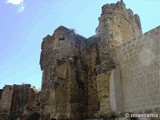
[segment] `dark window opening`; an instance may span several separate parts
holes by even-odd
[[[59,36],[59,40],[65,40],[64,36],[61,36],[60,38]]]
[[[53,120],[57,120],[54,118],[50,119]]]

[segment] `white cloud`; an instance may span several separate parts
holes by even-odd
[[[7,3],[10,3],[14,5],[19,5],[23,3],[23,0],[7,0],[6,4]]]
[[[7,0],[6,2],[7,4],[11,4],[16,6],[18,10],[18,12],[23,12],[25,7],[24,5],[24,1],[22,0]]]

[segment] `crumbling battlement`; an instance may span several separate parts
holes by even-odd
[[[139,16],[136,14],[135,15],[131,9],[126,9],[126,6],[124,2],[122,1],[124,0],[122,0],[118,2],[114,4],[115,3],[103,5],[102,8],[102,14],[100,15],[103,15],[108,14],[106,15],[110,14],[113,15],[111,14],[115,14],[115,15],[120,13],[120,11],[122,11],[126,14],[124,14],[126,20],[129,18],[130,21],[132,19],[136,21],[139,28],[140,29],[141,29],[141,25]],[[110,17],[109,15],[108,17]]]
[[[131,40],[137,36],[141,35],[142,34],[140,18],[139,17],[136,13],[135,16],[132,11],[133,10],[127,9],[126,10],[125,4],[122,0],[114,4],[107,4],[102,7],[102,13],[100,18],[99,16],[99,25],[96,30],[97,34],[101,36],[102,39],[109,39],[110,46],[118,46],[122,44],[127,42],[127,41]]]
[[[5,86],[0,92],[0,120],[6,120],[10,119],[17,120],[81,120],[98,117],[107,116],[110,111],[114,111],[118,113],[128,112],[145,113],[159,113],[160,100],[159,91],[160,76],[159,72],[160,64],[160,26],[142,35],[141,25],[139,16],[133,13],[131,9],[126,9],[125,3],[121,0],[114,4],[107,4],[102,7],[102,13],[99,19],[99,24],[96,30],[96,34],[88,38],[88,39],[80,35],[76,34],[74,30],[61,26],[56,29],[52,35],[48,35],[43,39],[41,47],[40,65],[42,72],[42,88],[40,92],[28,85],[21,85]]]
[[[0,120],[17,119],[22,119],[24,120],[29,119],[30,115],[34,113],[39,112],[39,110],[38,109],[30,111],[32,110],[30,109],[35,109],[36,105],[39,101],[38,91],[33,88],[32,88],[30,84],[16,85],[16,84],[12,86],[10,85],[5,85],[4,89],[3,87],[2,95],[0,101]]]
[[[9,111],[11,107],[12,96],[13,92],[13,86],[7,85],[5,85],[5,87],[3,89],[2,95],[0,101],[1,105],[0,103],[0,108],[5,109],[7,111]],[[9,112],[8,113],[9,115]]]
[[[45,67],[45,66],[50,65],[52,60],[54,59],[58,59],[61,60],[67,58],[65,59],[69,59],[69,57],[76,56],[78,56],[79,52],[81,50],[75,48],[82,47],[82,46],[85,47],[86,45],[86,38],[83,37],[75,33],[74,30],[66,28],[67,27],[61,26],[57,28],[52,36],[48,35],[43,39],[43,42],[41,48],[42,50],[40,62],[41,67],[42,71]],[[54,54],[49,54],[52,53]],[[78,51],[76,50],[80,50]]]

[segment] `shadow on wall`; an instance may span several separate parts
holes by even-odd
[[[28,120],[39,120],[40,118],[40,114],[36,113],[33,113],[29,115]]]

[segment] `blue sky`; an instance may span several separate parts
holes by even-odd
[[[0,89],[6,84],[15,84],[30,83],[38,89],[40,89],[41,85],[41,72],[39,64],[41,43],[43,38],[48,34],[52,35],[54,30],[61,25],[67,26],[66,27],[75,29],[77,33],[87,37],[91,36],[95,34],[95,29],[98,25],[98,18],[101,13],[101,6],[107,3],[114,3],[119,0],[0,0]],[[139,1],[133,0],[124,0],[126,7],[131,9],[140,16],[143,32],[145,32],[156,27],[160,24],[160,13],[159,15],[160,7],[160,0],[143,0]]]

